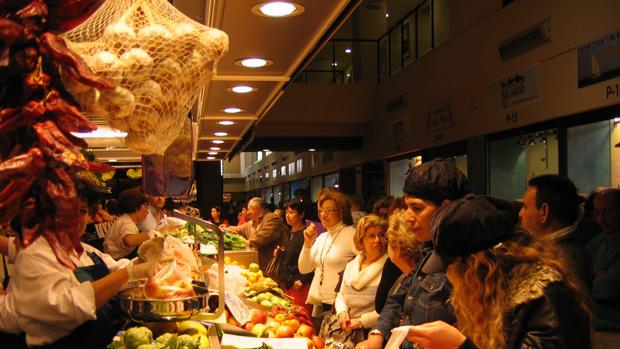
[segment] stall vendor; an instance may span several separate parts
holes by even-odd
[[[60,264],[48,240],[41,236],[24,249],[20,250],[15,259],[15,270],[6,294],[0,295],[0,328],[4,333],[0,335],[2,346],[16,349],[34,346],[48,348],[105,347],[120,328],[121,322],[118,312],[109,301],[129,281],[144,278],[155,273],[157,267],[156,263],[133,264],[125,259],[118,261],[88,245],[81,243],[85,251],[79,256],[74,250],[69,256],[75,267],[74,271]],[[89,199],[95,197],[95,192],[87,186],[82,185],[77,188],[80,199],[80,231],[84,231],[89,219],[89,208],[94,207]],[[15,231],[20,231],[20,226],[14,226]],[[18,216],[14,221],[20,221]]]
[[[146,218],[141,222],[138,225],[139,230],[143,232],[148,232],[152,230],[157,230],[161,227],[165,225],[166,220],[166,216],[163,211],[166,200],[166,196],[158,196],[148,195],[147,202],[148,200],[148,212]]]
[[[155,231],[140,232],[137,225],[144,221],[149,213],[147,199],[146,195],[141,192],[139,188],[134,188],[123,191],[119,196],[119,208],[122,214],[116,221],[110,230],[106,235],[104,241],[104,252],[116,259],[125,258],[133,258],[137,256],[137,248],[145,241],[155,236]]]

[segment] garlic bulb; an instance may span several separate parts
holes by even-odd
[[[109,80],[115,85],[119,84],[122,80],[123,76],[122,65],[120,60],[115,54],[108,51],[103,51],[97,53],[93,56],[87,61],[91,69],[96,73],[100,75]]]
[[[139,48],[132,48],[121,55],[120,59],[124,72],[124,79],[131,82],[139,82],[147,79],[151,72],[153,67],[153,60],[147,52]]]
[[[123,22],[119,22],[108,25],[104,31],[104,37],[111,40],[125,40],[129,38],[134,38],[136,35],[134,31],[130,26]]]
[[[172,34],[164,26],[157,24],[151,24],[144,27],[139,30],[137,35],[139,40],[154,40],[155,43],[161,43],[162,41],[166,41],[172,39]]]
[[[108,111],[108,113],[118,118],[122,117],[126,117],[132,113],[136,106],[135,97],[128,89],[118,86],[113,89],[100,91],[99,103],[101,107]]]

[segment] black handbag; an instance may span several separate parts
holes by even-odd
[[[282,248],[278,246],[277,249],[279,249],[279,253],[272,257],[267,266],[266,265],[265,275],[271,278],[275,281],[281,286],[281,281],[280,279],[282,259],[283,257]]]

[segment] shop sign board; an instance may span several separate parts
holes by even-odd
[[[584,87],[619,76],[620,76],[620,30],[608,34],[593,41],[587,43],[577,48],[578,88]]]
[[[454,104],[453,97],[435,104],[427,108],[426,115],[426,134],[433,134],[446,129],[453,127],[456,123],[454,111]]]
[[[537,64],[514,73],[493,82],[489,85],[489,100],[491,112],[497,112],[524,105],[534,102],[539,98],[539,65]]]

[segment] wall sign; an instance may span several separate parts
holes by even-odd
[[[537,64],[493,82],[489,86],[489,90],[490,112],[496,112],[528,104],[536,101],[539,96],[539,65]]]
[[[616,31],[608,34],[595,40],[578,47],[577,51],[578,69],[578,89],[587,86],[619,76],[620,76],[620,31]]]
[[[433,105],[427,108],[426,115],[427,115],[426,122],[426,134],[436,133],[443,130],[453,127],[456,123],[454,111],[454,102],[452,98],[448,99]]]

